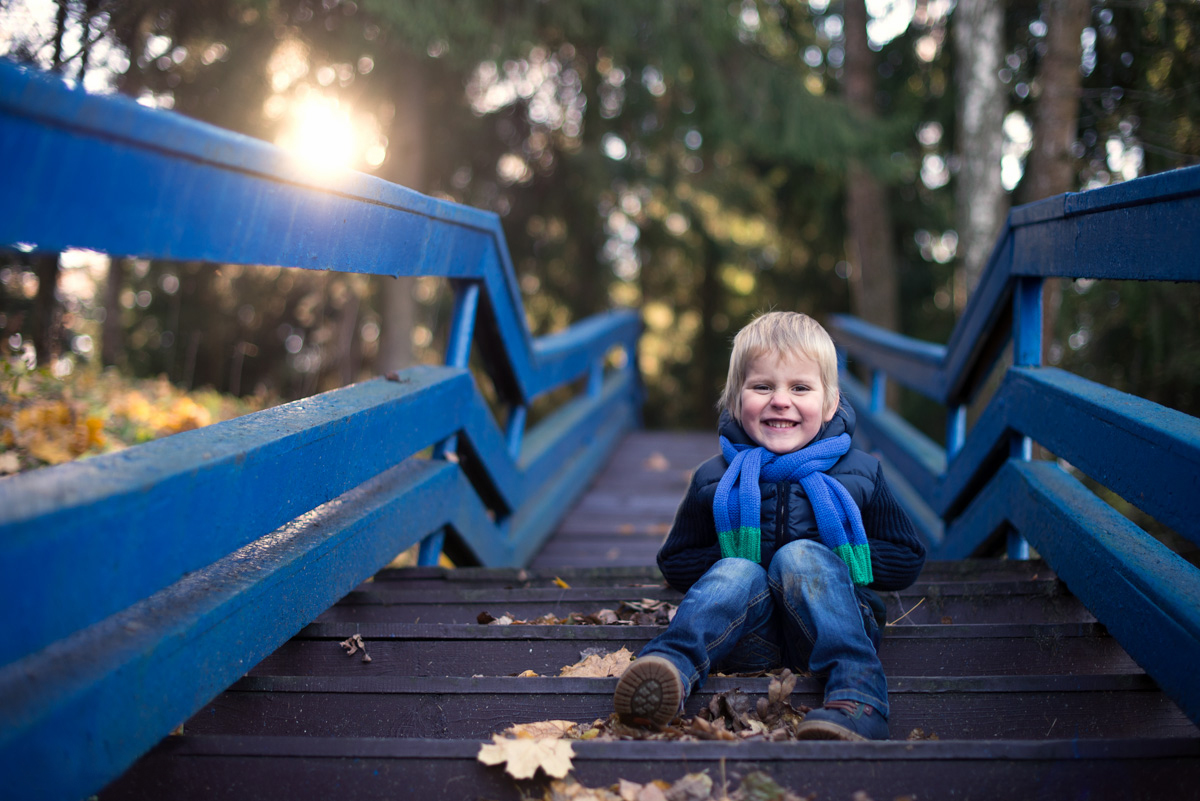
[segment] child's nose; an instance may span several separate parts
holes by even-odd
[[[783,391],[775,391],[771,397],[771,405],[777,407],[786,407],[790,401],[787,392]]]

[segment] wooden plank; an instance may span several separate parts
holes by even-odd
[[[185,723],[185,732],[192,734],[294,735],[364,737],[431,737],[482,739],[515,723],[549,719],[566,719],[585,722],[610,716],[616,679],[379,677],[250,677],[242,679]],[[1144,676],[994,677],[889,678],[890,726],[898,738],[918,727],[943,739],[1046,739],[1057,735],[1085,739],[1123,736],[1196,738],[1198,729]],[[692,715],[717,692],[737,688],[751,695],[766,695],[767,679],[711,679],[705,689],[688,699],[687,712]],[[819,706],[822,700],[821,683],[815,679],[800,679],[792,703]]]
[[[6,722],[0,745],[0,770],[11,777],[8,785],[16,798],[83,797],[116,776],[140,754],[367,575],[428,532],[446,524],[465,529],[486,530],[489,520],[455,464],[411,459],[331,503],[129,608],[19,661],[0,668],[0,718]]]
[[[571,567],[529,568],[465,567],[450,569],[438,567],[419,567],[391,568],[380,571],[373,578],[373,582],[413,582],[433,587],[445,582],[471,584],[499,584],[509,586],[554,586],[555,578],[562,578],[574,586],[610,586],[622,583],[645,584],[662,584],[662,576],[651,563],[639,566],[616,568]],[[1016,581],[1054,578],[1054,573],[1043,560],[1009,560],[964,558],[955,560],[927,560],[920,577],[922,581],[954,580],[959,581]]]
[[[583,374],[614,345],[632,354],[641,325],[636,313],[622,310],[595,316],[553,336],[534,342],[525,319],[519,288],[498,215],[427,197],[368,175],[345,170],[316,175],[281,148],[187,118],[142,107],[129,98],[77,93],[50,76],[0,63],[0,158],[9,191],[0,196],[0,244],[31,243],[50,251],[80,246],[115,255],[328,269],[388,275],[432,275],[480,281],[521,401],[528,401]],[[94,204],[73,189],[81,180],[114,203]]]
[[[1191,666],[1200,663],[1200,572],[1100,500],[1054,463],[1009,461],[955,526],[965,532],[989,532],[1010,524],[1024,536],[1055,569],[1070,589],[1103,621],[1131,655],[1195,721],[1200,721],[1200,687]]]
[[[1053,368],[1011,368],[977,425],[972,429],[965,446],[945,480],[946,486],[930,497],[931,504],[942,513],[956,510],[1008,457],[1009,442],[1014,431],[1030,438],[1195,543],[1200,541],[1200,519],[1186,500],[1200,495],[1200,419]]]
[[[513,471],[494,426],[468,372],[454,368],[420,367],[406,373],[402,382],[374,380],[114,453],[12,477],[0,484],[0,605],[8,611],[9,635],[0,640],[0,663],[9,662],[131,605],[332,499],[462,427],[492,459],[492,475]],[[511,494],[511,478],[498,478],[497,483]]]
[[[591,602],[615,603],[638,600],[643,598],[678,603],[684,595],[660,582],[651,587],[629,588],[618,586],[595,586],[569,587],[476,586],[462,582],[431,587],[425,586],[410,587],[401,582],[368,582],[347,594],[342,602],[355,605],[478,603]],[[930,602],[956,597],[972,599],[988,596],[1003,597],[1034,596],[1048,599],[1069,597],[1064,584],[1055,577],[1014,582],[994,581],[920,581],[901,591],[881,594],[885,596],[897,596],[907,603],[923,598]]]
[[[248,675],[337,676],[397,676],[514,675],[527,670],[554,677],[566,665],[575,664],[586,649],[609,653],[624,647],[636,654],[662,628],[611,626],[487,626],[424,624],[366,628],[359,624],[322,624],[312,624],[257,665]],[[1093,624],[1051,624],[1035,626],[891,626],[885,633],[879,655],[888,675],[966,676],[1061,674],[1066,675],[1136,673],[1141,670],[1116,642]],[[372,661],[364,664],[358,655],[348,656],[338,643],[357,633],[365,638]],[[502,629],[509,636],[492,636]],[[1009,629],[1007,634],[990,629]]]
[[[1180,797],[1181,789],[1200,785],[1200,746],[1188,740],[1062,740],[1027,742],[740,743],[576,742],[572,776],[588,787],[608,787],[622,778],[643,783],[656,779],[675,780],[690,772],[704,771],[719,785],[723,775],[733,785],[751,770],[761,770],[804,797],[844,799],[860,791],[872,798],[918,797],[926,801],[1010,801],[1014,798],[1055,801],[1068,796],[1103,801],[1150,801]],[[498,767],[486,767],[477,761],[478,742],[424,740],[185,736],[168,738],[131,771],[100,794],[101,801],[228,801],[341,797],[348,793],[363,801],[392,801],[403,796],[426,799],[515,799],[540,796],[547,779],[514,782]]]
[[[1069,595],[1055,596],[1031,595],[923,596],[926,602],[916,605],[921,598],[888,593],[884,598],[888,620],[896,620],[907,613],[907,620],[915,624],[958,623],[1004,623],[1014,620],[1036,620],[1054,623],[1089,622],[1095,618],[1077,599]],[[328,609],[317,620],[321,622],[402,623],[474,623],[483,611],[495,616],[508,615],[516,619],[528,620],[550,613],[562,618],[573,612],[592,614],[603,608],[615,608],[621,599],[588,601],[556,600],[528,601],[522,600],[494,601],[490,600],[447,602],[432,604],[403,602],[393,603],[360,603],[350,598]],[[625,599],[637,600],[626,592]]]

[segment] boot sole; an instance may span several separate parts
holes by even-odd
[[[635,723],[644,721],[660,726],[668,724],[677,716],[684,694],[682,681],[674,665],[663,657],[645,656],[634,661],[619,680],[614,696],[614,709],[623,721]]]
[[[796,737],[801,740],[844,741],[868,741],[866,737],[858,734],[849,729],[827,721],[809,721],[800,723],[796,730]]]

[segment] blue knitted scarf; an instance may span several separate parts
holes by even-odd
[[[873,581],[869,548],[859,508],[844,486],[826,473],[850,448],[851,437],[844,433],[835,437],[817,441],[798,451],[781,455],[774,454],[760,446],[734,445],[724,436],[720,437],[722,452],[729,465],[717,487],[713,505],[715,522],[722,556],[747,558],[758,563],[761,558],[761,510],[760,479],[772,482],[788,481],[800,483],[807,495],[813,510],[822,543],[831,549],[848,565],[854,584],[867,585]]]

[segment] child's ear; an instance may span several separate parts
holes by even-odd
[[[834,399],[832,403],[830,403],[823,416],[823,422],[827,424],[831,421],[837,410],[840,405],[840,392]]]

